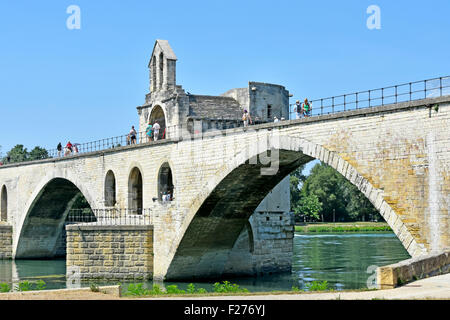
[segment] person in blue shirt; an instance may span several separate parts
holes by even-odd
[[[147,128],[146,127],[147,142],[153,141],[152,140],[152,126],[151,122],[149,122]]]

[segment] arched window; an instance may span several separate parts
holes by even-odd
[[[157,139],[158,140],[167,138],[166,135],[165,115],[163,110],[161,106],[157,105],[152,108],[149,118],[149,121],[153,126],[157,121],[160,127],[158,134]],[[155,140],[155,137],[152,137],[153,140]]]
[[[105,206],[110,207],[114,206],[116,203],[116,185],[114,173],[110,170],[109,170],[106,175],[105,179],[104,194]]]
[[[159,56],[159,88],[161,89],[163,85],[163,79],[164,59],[163,53],[161,52]]]
[[[7,190],[5,185],[4,184],[1,190],[1,196],[0,209],[1,213],[0,216],[0,221],[7,221]]]
[[[156,56],[153,56],[152,66],[151,70],[152,80],[151,78],[152,84],[152,90],[154,93],[157,89],[156,80],[157,71],[156,64]]]
[[[166,161],[161,167],[159,171],[158,178],[158,199],[161,201],[165,202],[173,200],[173,196],[174,188],[171,169],[168,163]]]
[[[140,170],[136,167],[132,169],[129,177],[129,181],[128,185],[129,191],[128,190],[129,195],[128,204],[130,210],[140,214],[142,213],[143,203],[142,177]]]

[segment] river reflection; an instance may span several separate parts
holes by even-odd
[[[367,281],[374,271],[366,272],[370,266],[382,266],[410,258],[410,256],[393,233],[367,233],[337,234],[296,234],[294,241],[293,277],[297,281],[297,287],[303,288],[307,282],[327,280],[331,288],[338,289],[354,289],[367,288]]]
[[[328,281],[329,287],[337,290],[366,288],[369,276],[373,276],[373,272],[367,273],[368,266],[381,266],[391,264],[409,258],[410,256],[393,233],[310,234],[300,234],[296,233],[294,239],[292,273],[280,274],[262,277],[223,279],[236,283],[252,292],[261,291],[290,290],[294,286],[304,290],[306,283],[316,280],[321,281]],[[31,281],[44,280],[48,289],[65,288],[66,284],[65,275],[66,271],[65,260],[0,260],[0,282],[16,283],[25,280]],[[213,283],[207,283],[195,282],[196,287],[212,291]],[[164,285],[176,284],[180,289],[186,289],[188,283],[172,282],[165,282]],[[112,283],[102,282],[95,282],[100,285],[117,284],[117,281]],[[146,286],[151,288],[152,282],[147,282]],[[82,286],[89,286],[89,283],[82,283]]]

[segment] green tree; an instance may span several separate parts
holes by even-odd
[[[295,208],[298,204],[300,200],[300,191],[303,183],[306,179],[307,177],[302,173],[304,169],[305,165],[301,165],[300,167],[296,169],[293,173],[290,174],[290,196],[291,208]]]
[[[379,221],[383,219],[380,214],[370,202],[357,188],[357,187],[348,182],[347,183],[347,190],[344,192],[348,194],[348,199],[346,208],[348,215],[351,220],[362,221],[371,220],[375,220]]]
[[[28,152],[26,148],[24,148],[24,146],[20,144],[19,144],[14,147],[8,152],[7,151],[7,155],[3,160],[4,163],[12,163],[26,161],[28,160]]]
[[[299,202],[296,207],[293,208],[295,216],[297,220],[312,220],[316,221],[320,219],[320,214],[322,210],[322,204],[317,196],[313,194],[308,195],[302,195]]]
[[[341,221],[381,220],[381,216],[366,197],[359,191],[357,187],[353,185],[333,168],[323,163],[320,163],[313,167],[310,174],[304,182],[302,187],[301,198],[315,195],[322,205],[322,209],[320,215],[322,221],[333,221],[333,214],[334,212],[336,221]]]
[[[323,163],[319,163],[313,167],[310,174],[303,184],[302,193],[307,196],[312,195],[316,195],[322,205],[321,218],[322,221],[332,221],[333,211],[334,209],[337,217],[346,217],[346,212],[344,199],[342,196],[343,187],[342,185],[345,179],[333,168]]]
[[[47,150],[38,146],[37,146],[30,152],[27,151],[27,148],[20,144],[19,144],[14,147],[8,152],[7,151],[7,156],[2,159],[3,164],[11,163],[27,161],[45,159],[49,157]]]
[[[45,159],[49,157],[47,150],[38,146],[36,146],[29,154],[29,160],[36,160]]]

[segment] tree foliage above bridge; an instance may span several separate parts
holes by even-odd
[[[27,151],[27,148],[20,144],[18,144],[10,150],[7,154],[1,161],[4,164],[36,160],[45,159],[49,157],[47,150],[38,146],[31,150],[32,151]]]

